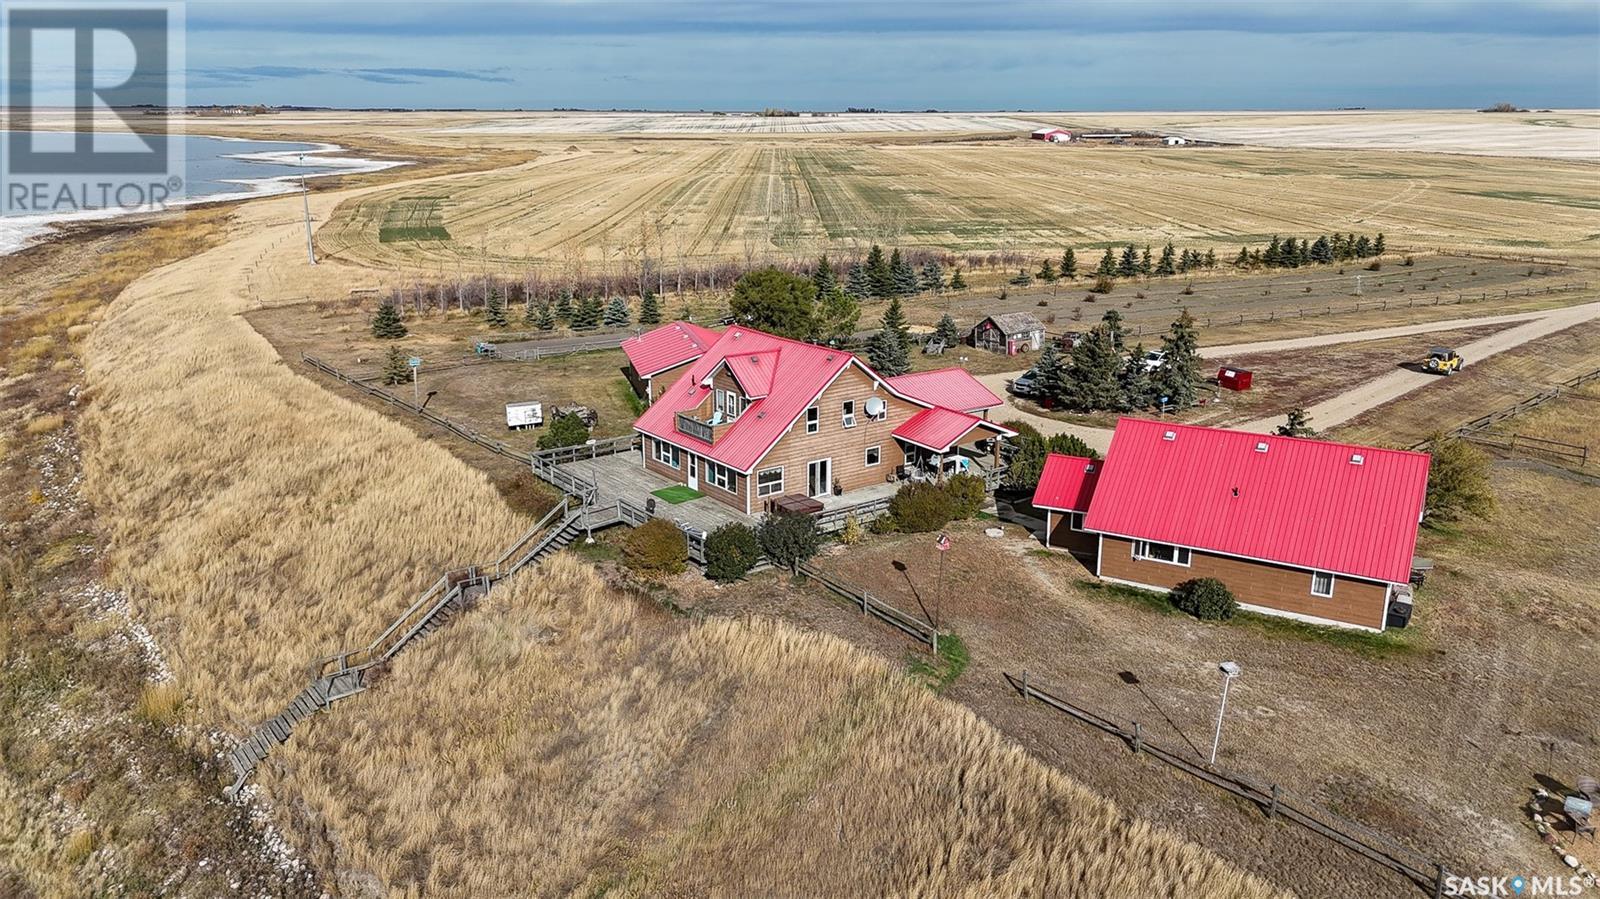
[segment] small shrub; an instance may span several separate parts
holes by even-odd
[[[1037,307],[1049,307],[1049,301],[1044,299],[1039,300],[1035,303]]]
[[[581,418],[573,413],[556,417],[538,440],[538,447],[542,450],[581,445],[587,442],[590,436],[589,430]]]
[[[1378,271],[1382,269],[1382,264],[1380,260],[1375,260],[1366,266],[1366,270],[1371,271]]]
[[[889,509],[898,529],[910,533],[925,533],[944,527],[954,516],[954,504],[949,493],[939,485],[913,482],[902,486],[891,500]]]
[[[1182,582],[1171,591],[1170,599],[1174,606],[1202,620],[1226,620],[1232,618],[1238,610],[1237,601],[1227,586],[1221,581],[1214,578],[1197,578]]]
[[[868,523],[867,528],[868,532],[875,535],[885,535],[895,533],[897,529],[897,525],[893,516],[885,514],[877,517]]]
[[[1102,294],[1108,294],[1114,290],[1115,282],[1111,277],[1103,275],[1099,275],[1090,289],[1091,293]]]
[[[1410,267],[1414,266],[1414,258],[1408,254],[1402,261],[1402,266],[1406,267]],[[1476,275],[1476,270],[1471,273]]]
[[[37,435],[54,432],[62,428],[64,424],[64,417],[57,413],[43,415],[30,419],[24,429],[28,435]]]
[[[1195,293],[1193,283],[1192,281],[1187,283],[1181,293],[1185,295],[1192,295]]]
[[[865,532],[857,517],[853,513],[848,515],[839,536],[840,543],[851,547],[861,542],[864,538]]]
[[[950,499],[953,519],[970,519],[977,514],[984,504],[987,493],[983,479],[977,476],[963,473],[954,476],[945,484],[945,490]]]
[[[787,568],[798,575],[799,565],[813,557],[820,546],[821,538],[814,519],[808,515],[779,512],[766,515],[757,528],[756,535],[763,553],[776,565]]]
[[[624,564],[631,569],[645,574],[668,575],[683,572],[688,557],[686,536],[676,525],[666,519],[653,519],[630,532],[622,542],[622,553]]]
[[[721,583],[732,582],[744,576],[760,560],[761,552],[754,530],[747,526],[736,523],[728,523],[712,532],[707,538],[705,545],[707,577]]]
[[[78,830],[69,838],[63,850],[64,860],[70,865],[78,865],[87,859],[95,850],[98,846],[98,838],[93,829],[87,827]]]

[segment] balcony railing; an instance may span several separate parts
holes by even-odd
[[[708,443],[714,442],[715,430],[711,424],[697,419],[683,413],[678,413],[676,419],[676,431]]]

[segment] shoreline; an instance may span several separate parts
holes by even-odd
[[[97,209],[44,215],[0,216],[0,257],[11,254],[69,233],[64,226],[158,213],[183,207],[248,200],[299,192],[300,179],[371,173],[410,164],[403,160],[375,160],[348,156],[338,157],[326,155],[345,151],[341,145],[311,141],[279,141],[197,134],[192,136],[230,142],[304,144],[312,147],[308,150],[247,152],[222,156],[264,166],[276,165],[296,169],[302,168],[298,157],[307,156],[305,168],[315,164],[332,170],[306,174],[295,171],[260,178],[224,179],[221,183],[237,185],[244,189],[184,198],[159,208]]]

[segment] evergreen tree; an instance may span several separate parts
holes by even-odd
[[[1075,253],[1073,249],[1069,247],[1063,251],[1060,266],[1060,275],[1062,278],[1075,280],[1077,273],[1077,263]]]
[[[1067,399],[1068,387],[1065,367],[1055,341],[1047,341],[1034,368],[1033,384],[1036,395],[1055,404],[1063,403]]]
[[[1372,255],[1370,241],[1364,234],[1356,240],[1354,254],[1358,258],[1365,258]]]
[[[921,277],[921,290],[925,292],[932,292],[937,293],[942,292],[945,286],[942,267],[937,259],[930,259],[923,266]]]
[[[1116,272],[1123,277],[1134,277],[1138,272],[1139,265],[1137,252],[1134,246],[1130,244],[1123,251]]]
[[[893,292],[895,296],[911,296],[917,294],[920,288],[916,272],[909,262],[902,255],[897,247],[893,252],[891,262],[891,270],[893,278]]]
[[[1058,277],[1056,270],[1051,259],[1046,258],[1041,264],[1036,276],[1040,280],[1046,283],[1054,283]]]
[[[571,290],[567,288],[562,288],[555,303],[554,312],[555,317],[563,324],[570,324],[573,320],[575,313],[573,303],[574,298]]]
[[[646,290],[641,300],[638,317],[639,323],[643,325],[657,325],[662,321],[662,315],[658,299],[654,291]]]
[[[392,301],[385,300],[381,302],[373,318],[371,325],[371,331],[374,337],[381,339],[397,339],[406,336],[408,332],[397,307]]]
[[[1122,317],[1119,311],[1113,308],[1108,310],[1102,315],[1101,323],[1105,328],[1115,350],[1120,352],[1124,349],[1126,332]]]
[[[1347,258],[1358,258],[1358,243],[1355,233],[1346,233]]]
[[[1162,348],[1166,355],[1153,380],[1158,396],[1165,397],[1167,403],[1183,408],[1193,405],[1196,393],[1195,386],[1199,370],[1198,338],[1193,318],[1185,307],[1178,319],[1173,322],[1167,335],[1162,337]]]
[[[956,345],[960,338],[960,334],[954,318],[948,312],[943,314],[936,327],[935,334],[935,339],[942,341],[947,347]]]
[[[524,313],[522,317],[522,325],[529,327],[534,326],[538,318],[540,304],[536,304],[530,294],[527,298]]]
[[[836,274],[825,252],[820,258],[811,278],[816,289],[814,294],[819,298],[827,297],[832,294],[837,284]]]
[[[812,279],[772,267],[745,273],[735,284],[729,307],[736,321],[764,331],[797,340],[807,340],[816,337],[818,304]]]
[[[608,327],[625,327],[631,323],[631,316],[627,300],[619,295],[611,299],[604,310],[604,324]]]
[[[819,299],[816,317],[818,337],[827,342],[835,343],[850,339],[859,324],[860,308],[858,301],[836,286],[829,294]]]
[[[1013,285],[1022,286],[1030,285],[1033,281],[1033,276],[1024,269],[1019,269],[1018,274],[1010,279],[1009,283]]]
[[[393,385],[408,382],[412,377],[411,369],[408,363],[408,357],[397,347],[391,346],[387,352],[382,370],[382,380],[387,385]]]
[[[961,269],[958,267],[954,269],[949,286],[951,290],[965,290],[968,286]]]
[[[1173,243],[1168,242],[1164,247],[1154,270],[1156,275],[1163,276],[1170,276],[1175,274],[1176,269]]]
[[[1292,236],[1285,239],[1280,246],[1278,257],[1282,267],[1296,267],[1299,263],[1297,240]]]
[[[1144,363],[1145,352],[1142,343],[1136,345],[1123,359],[1118,378],[1120,393],[1120,411],[1130,411],[1146,409],[1154,403],[1154,389],[1148,368]]]
[[[1120,358],[1107,328],[1101,323],[1074,344],[1072,355],[1072,364],[1065,375],[1064,399],[1068,405],[1082,411],[1092,411],[1118,408],[1121,399],[1120,372]]]
[[[873,291],[873,285],[866,267],[861,263],[855,263],[849,270],[847,281],[846,291],[852,298],[859,300],[871,296]]]
[[[1277,267],[1281,264],[1281,250],[1282,244],[1278,236],[1274,234],[1263,256],[1263,262],[1268,268]]]
[[[1204,257],[1203,263],[1205,268],[1210,269],[1214,269],[1217,264],[1217,258],[1214,248],[1208,248]]]
[[[879,245],[874,244],[869,251],[866,263],[866,273],[869,284],[870,296],[877,298],[887,298],[891,294],[893,287],[893,275],[888,261]]]
[[[1112,250],[1108,247],[1105,251],[1097,267],[1096,274],[1100,276],[1111,277],[1115,277],[1117,273],[1117,263]]]
[[[1375,255],[1382,255],[1385,251],[1386,247],[1384,235],[1379,231],[1374,240],[1372,246],[1372,253]]]
[[[1239,253],[1233,263],[1236,267],[1243,268],[1248,266],[1250,262],[1250,256],[1248,248],[1241,246]]]
[[[1318,264],[1324,264],[1333,262],[1332,248],[1326,235],[1318,237],[1309,250],[1311,261]]]
[[[535,324],[538,329],[542,331],[549,331],[554,329],[556,325],[555,317],[551,305],[547,302],[539,306],[539,311]]]
[[[882,328],[893,332],[901,345],[910,346],[910,336],[909,325],[905,317],[902,305],[898,297],[892,300],[882,318]]]
[[[1289,411],[1285,424],[1278,426],[1275,431],[1279,436],[1298,437],[1311,437],[1315,435],[1315,430],[1311,425],[1311,418],[1305,409],[1297,407]]]
[[[910,368],[909,351],[907,345],[896,331],[886,325],[873,335],[868,344],[868,357],[871,367],[880,374],[886,377],[891,377],[906,373]]]
[[[571,327],[576,330],[586,330],[598,327],[601,323],[603,311],[600,300],[594,296],[588,296],[579,301],[576,308],[572,314]]]
[[[1151,248],[1147,245],[1142,251],[1139,264],[1139,273],[1143,276],[1149,277],[1153,272],[1153,265]]]
[[[490,289],[485,304],[485,321],[491,328],[502,329],[507,328],[509,323],[507,318],[505,304],[498,290]]]

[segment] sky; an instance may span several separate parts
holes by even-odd
[[[910,109],[1168,110],[1483,107],[1503,100],[1529,107],[1600,108],[1600,2],[1387,1],[1383,2],[1243,2],[972,0],[933,2],[802,0],[710,0],[481,2],[228,2],[192,0],[187,5],[188,102],[350,107],[749,109],[841,109],[847,106]]]

